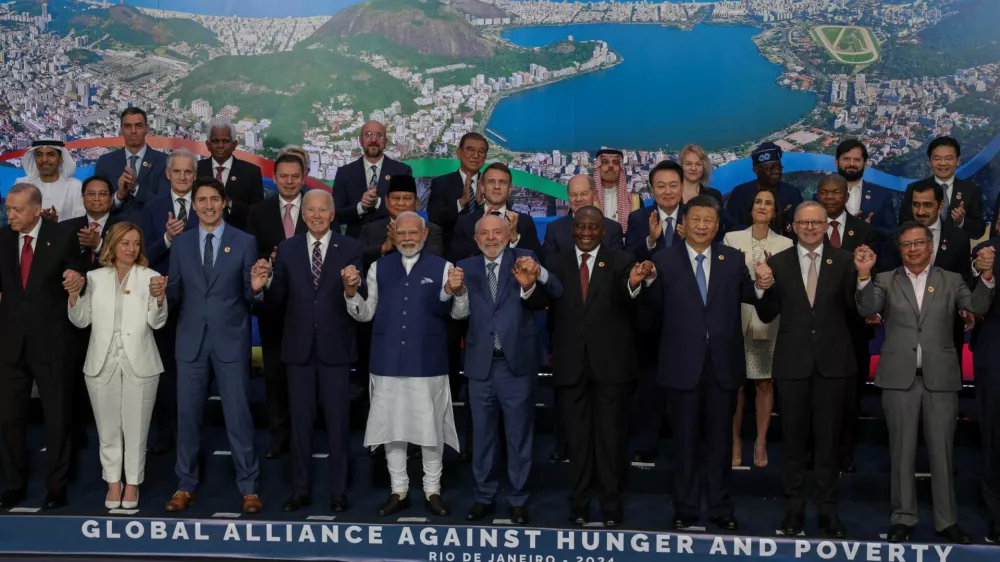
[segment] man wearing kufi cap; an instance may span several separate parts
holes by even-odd
[[[388,217],[375,220],[363,226],[359,240],[362,244],[365,269],[383,256],[396,251],[394,232],[396,217],[403,212],[416,212],[419,201],[415,179],[408,175],[396,175],[391,178],[386,197],[386,206]],[[423,250],[431,255],[444,256],[443,234],[442,227],[427,221],[428,236]]]
[[[621,225],[623,232],[627,231],[629,213],[640,208],[641,200],[638,194],[630,193],[627,183],[626,175],[623,166],[623,154],[621,150],[605,148],[597,152],[594,174],[594,182],[601,187],[598,191],[598,199],[599,207],[606,217],[617,222]]]
[[[36,140],[20,160],[27,177],[18,178],[15,183],[28,183],[37,186],[42,195],[42,216],[47,219],[59,221],[82,216],[86,214],[82,196],[82,186],[81,181],[72,177],[76,166],[71,154],[62,141],[49,139]]]
[[[796,187],[782,181],[782,149],[773,142],[763,142],[751,153],[752,168],[758,179],[735,186],[732,190],[725,208],[724,217],[727,231],[741,230],[747,228],[746,219],[759,187],[768,188],[775,193],[778,205],[782,210],[787,232],[781,234],[792,236],[791,226],[794,221],[794,210],[803,200],[801,193]]]

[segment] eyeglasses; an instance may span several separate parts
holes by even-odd
[[[923,248],[929,241],[925,239],[912,240],[914,241],[901,242],[900,245],[901,249],[906,250],[911,248],[918,249]]]
[[[361,136],[365,138],[370,138],[381,139],[386,138],[385,133],[379,132],[366,131]]]
[[[88,191],[84,193],[84,197],[93,198],[102,198],[110,196],[110,191],[102,191],[98,192],[92,191]]]
[[[802,228],[811,229],[824,227],[827,225],[827,221],[811,221],[801,220],[799,221],[795,221],[794,224]]]
[[[486,156],[488,150],[469,147],[463,149],[465,153],[471,156],[479,156],[481,157]]]

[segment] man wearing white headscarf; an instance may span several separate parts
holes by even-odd
[[[62,141],[56,140],[36,140],[20,160],[27,177],[18,178],[15,183],[28,183],[36,186],[42,194],[42,216],[46,219],[58,221],[84,216],[86,212],[83,202],[81,181],[72,177],[76,166],[71,154]]]
[[[623,153],[619,149],[603,148],[597,152],[593,177],[595,184],[602,187],[597,191],[598,199],[598,206],[603,212],[606,218],[613,220],[621,225],[623,232],[627,232],[628,224],[628,215],[641,207],[641,200],[638,194],[631,193],[628,186],[626,174],[623,165]]]

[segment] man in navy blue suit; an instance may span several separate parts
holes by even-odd
[[[543,261],[558,253],[571,251],[575,246],[572,229],[573,214],[582,207],[596,205],[597,190],[593,178],[585,174],[579,174],[570,179],[567,185],[567,196],[569,201],[570,211],[566,216],[553,221],[547,226],[544,240],[542,246],[543,252],[542,257]],[[623,249],[623,234],[621,225],[614,221],[605,217],[606,227],[602,245],[608,248]]]
[[[362,126],[358,141],[364,152],[359,159],[338,169],[334,182],[333,191],[336,207],[336,214],[341,224],[346,225],[346,235],[358,239],[365,224],[388,216],[384,199],[393,175],[412,175],[412,169],[407,165],[392,159],[383,153],[388,139],[384,125],[376,121],[369,121]]]
[[[782,210],[784,219],[782,224],[787,225],[785,235],[793,236],[791,228],[795,209],[803,200],[801,193],[795,186],[782,181],[783,169],[781,161],[783,152],[780,147],[771,142],[763,142],[751,153],[751,160],[757,180],[744,183],[733,188],[726,203],[724,216],[726,230],[730,232],[747,228],[747,211],[751,207],[759,187],[769,188],[777,194],[778,204]]]
[[[474,440],[477,445],[473,459],[473,472],[476,482],[473,505],[465,518],[473,522],[494,513],[494,498],[499,483],[493,469],[498,452],[499,416],[502,411],[507,445],[507,465],[510,488],[507,497],[511,507],[510,520],[515,524],[528,524],[527,481],[531,471],[535,408],[534,397],[540,360],[539,334],[532,312],[543,310],[548,306],[550,298],[560,298],[563,290],[558,280],[538,265],[532,251],[508,248],[509,234],[505,218],[486,214],[478,221],[476,239],[483,255],[465,259],[457,264],[468,283],[457,292],[451,315],[456,319],[470,319],[465,345],[465,374],[468,378]]]
[[[478,132],[468,132],[461,137],[456,153],[460,164],[458,170],[435,178],[431,182],[427,210],[429,220],[443,229],[444,243],[446,255],[450,255],[451,243],[456,223],[460,217],[471,213],[482,205],[484,192],[479,188],[480,178],[480,170],[484,164],[489,150],[489,144],[486,138]]]
[[[701,469],[698,451],[699,426],[703,415],[705,422],[705,472],[710,520],[725,531],[737,531],[738,525],[729,491],[731,474],[732,424],[737,392],[746,380],[744,340],[740,323],[741,303],[759,305],[759,298],[741,251],[713,242],[721,221],[721,213],[714,201],[706,196],[697,196],[689,201],[685,211],[686,241],[653,255],[654,272],[649,297],[662,314],[659,371],[659,381],[667,390],[668,411],[674,435],[673,488],[675,529],[683,529],[695,525],[701,513]],[[773,279],[765,263],[756,266],[758,289],[768,289]]]
[[[322,189],[306,192],[302,200],[302,216],[309,232],[291,237],[279,245],[267,296],[276,306],[285,310],[281,357],[286,366],[291,412],[293,494],[283,507],[286,512],[296,511],[310,504],[310,466],[312,462],[312,439],[316,416],[317,398],[324,411],[329,448],[330,506],[333,512],[343,512],[348,507],[346,497],[349,430],[350,365],[357,357],[355,330],[344,299],[341,271],[349,265],[362,268],[361,244],[352,239],[330,231],[334,216],[334,203],[331,195]]]
[[[166,177],[166,155],[146,145],[146,137],[149,131],[146,113],[141,108],[131,107],[123,111],[120,118],[120,127],[125,146],[124,150],[117,150],[100,157],[96,163],[95,174],[109,178],[116,193],[113,202],[112,214],[118,215],[117,220],[139,223],[143,206],[160,194],[166,193],[169,188],[169,182]]]
[[[957,140],[948,136],[935,137],[929,144],[927,150],[928,162],[933,175],[907,185],[899,211],[899,225],[913,220],[911,201],[914,188],[918,186],[940,186],[944,193],[944,205],[942,209],[941,216],[943,222],[963,229],[973,241],[983,237],[985,226],[983,212],[982,192],[976,184],[969,180],[956,177],[956,171],[961,162],[961,147]]]
[[[976,398],[978,407],[981,438],[981,491],[990,516],[989,529],[986,538],[991,543],[1000,543],[1000,300],[994,295],[993,302],[981,321],[976,322],[970,347],[973,353]],[[978,246],[973,253],[976,257],[973,267],[972,287],[982,282],[981,275],[991,275],[997,250],[1000,246],[1000,237],[995,237]]]
[[[879,245],[892,238],[897,226],[897,214],[894,204],[892,192],[886,188],[870,182],[865,182],[862,178],[866,169],[869,156],[866,146],[858,139],[846,139],[838,145],[836,151],[836,165],[838,173],[848,181],[848,198],[845,210],[852,215],[866,221],[874,228]]]
[[[250,305],[262,302],[264,285],[270,276],[270,264],[265,260],[259,260],[254,237],[224,223],[223,214],[227,198],[221,182],[212,178],[200,178],[194,182],[193,195],[200,226],[172,238],[167,293],[170,307],[179,310],[176,346],[178,369],[178,434],[176,471],[180,485],[166,507],[169,512],[183,511],[196,501],[202,418],[211,370],[218,385],[244,513],[257,514],[263,509],[257,493],[258,463],[254,448],[254,430],[248,402],[250,347]]]
[[[170,183],[169,192],[151,199],[142,209],[140,222],[150,268],[162,274],[169,273],[170,250],[174,238],[185,231],[198,228],[198,217],[193,207],[191,191],[195,176],[197,156],[183,149],[172,153],[167,157],[166,175]],[[170,310],[167,323],[163,328],[154,332],[157,347],[163,361],[164,371],[159,377],[156,402],[153,414],[154,424],[157,430],[157,438],[150,451],[156,455],[164,454],[173,448],[177,406],[177,377],[175,353],[176,330],[178,314],[176,310]]]

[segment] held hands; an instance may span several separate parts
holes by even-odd
[[[59,218],[56,210],[54,206],[50,207],[51,208],[41,210],[41,216],[43,219],[58,222]]]
[[[527,291],[534,285],[541,272],[541,266],[530,257],[524,256],[517,260],[512,270],[512,274],[523,290]]]
[[[92,250],[96,250],[101,241],[101,237],[96,228],[88,225],[80,230],[78,233],[78,237],[79,243],[82,248],[89,248]]]
[[[860,245],[855,251],[854,263],[860,277],[866,277],[870,276],[871,271],[876,262],[877,256],[867,245]]]
[[[444,288],[446,295],[463,296],[466,292],[466,288],[464,285],[464,272],[461,268],[453,267],[448,270],[446,283]]]
[[[970,332],[974,328],[976,320],[974,315],[970,312],[962,309],[959,313],[964,322],[964,332]]]
[[[168,241],[172,242],[175,237],[181,234],[184,231],[185,223],[175,218],[172,212],[168,214],[168,220],[166,224],[166,236]]]
[[[150,296],[156,298],[158,304],[162,304],[165,298],[165,289],[167,284],[168,278],[167,276],[158,276],[150,279],[149,286],[149,290]]]
[[[991,246],[980,249],[976,256],[974,263],[974,268],[982,274],[984,279],[988,280],[993,278],[993,277],[996,248]]]
[[[656,274],[655,267],[651,261],[648,260],[640,263],[638,262],[634,264],[630,272],[629,279],[629,287],[633,289],[637,288],[641,283],[648,279],[655,279]]]
[[[271,265],[268,260],[260,259],[251,267],[251,288],[254,293],[256,293],[263,289],[271,275]]]
[[[377,192],[375,188],[369,188],[362,197],[361,202],[363,208],[370,210],[374,208],[377,202],[378,198]]]
[[[957,225],[962,223],[966,215],[964,201],[962,201],[957,208],[953,208],[950,212],[951,217],[953,222]]]
[[[67,269],[63,274],[63,280],[62,287],[73,297],[78,297],[84,286],[85,279],[76,271]]]
[[[762,259],[756,263],[755,268],[756,288],[763,290],[769,290],[774,284],[774,279],[772,270],[766,262],[766,259]]]
[[[341,274],[344,286],[345,294],[348,298],[352,298],[357,294],[357,290],[360,285],[361,277],[359,272],[354,265],[349,265],[341,270]]]
[[[519,240],[519,235],[517,231],[517,226],[519,214],[511,210],[507,210],[505,216],[508,223],[508,230],[510,242],[516,244]]]

